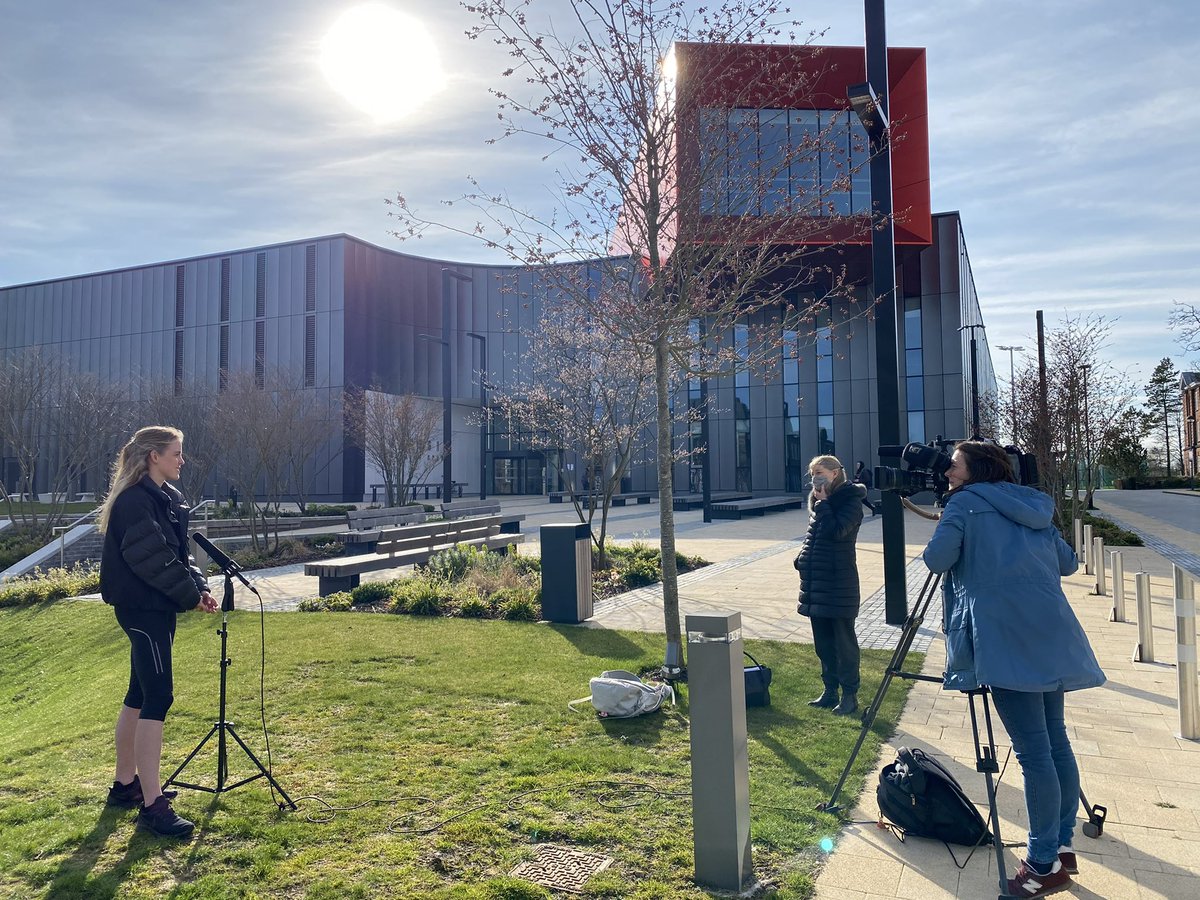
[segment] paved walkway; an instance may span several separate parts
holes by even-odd
[[[1133,575],[1143,570],[1151,575],[1157,664],[1131,662],[1137,638],[1136,605],[1127,601],[1127,623],[1109,622],[1111,598],[1093,596],[1094,578],[1081,572],[1064,580],[1064,588],[1110,680],[1102,688],[1068,695],[1068,723],[1088,800],[1108,807],[1108,821],[1101,838],[1076,837],[1081,867],[1072,894],[1089,898],[1200,898],[1200,744],[1178,738],[1171,559],[1200,574],[1200,502],[1159,492],[1161,504],[1184,504],[1197,512],[1195,519],[1171,505],[1171,515],[1159,520],[1143,495],[1139,511],[1120,505],[1114,492],[1099,492],[1097,509],[1145,536],[1148,546],[1123,550],[1127,598],[1133,598]],[[806,526],[806,511],[797,510],[733,522],[703,523],[700,511],[676,513],[679,550],[708,558],[714,565],[680,577],[681,613],[741,611],[746,637],[811,642],[807,621],[795,613],[797,581],[791,564]],[[903,843],[875,825],[874,773],[850,818],[871,822],[845,827],[818,881],[817,900],[877,900],[881,898],[988,898],[998,894],[994,855],[981,848],[960,871],[942,844],[911,837]],[[895,734],[882,751],[880,766],[893,760],[895,746],[920,746],[943,760],[982,809],[987,806],[983,777],[976,772],[966,697],[920,681],[913,688]],[[858,556],[864,603],[857,629],[865,646],[892,647],[901,630],[883,622],[881,520],[868,516],[860,533]],[[587,626],[662,631],[661,590],[651,587],[600,602]],[[1026,831],[1021,776],[998,718],[994,722],[1003,772],[997,793],[1003,839],[1021,845]],[[315,582],[298,565],[255,573],[255,581],[269,610],[294,609],[301,598],[315,594]],[[657,540],[657,504],[614,510],[609,522],[609,534],[618,541]],[[571,521],[571,510],[532,498],[504,502],[505,512],[523,511],[529,541],[521,552],[536,552],[540,524]],[[910,604],[925,578],[919,556],[934,524],[906,512]],[[925,673],[942,672],[945,646],[939,633],[940,609],[935,598],[913,649],[926,652]],[[239,589],[238,607],[258,607],[250,592]],[[1005,860],[1011,876],[1022,850],[1009,849]]]

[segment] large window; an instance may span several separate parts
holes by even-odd
[[[835,454],[834,426],[833,343],[829,312],[825,311],[820,314],[817,320],[815,331],[815,340],[817,382],[816,386],[818,423],[818,440],[817,447],[819,455],[830,455]]]
[[[803,488],[803,480],[805,469],[801,446],[799,409],[799,358],[798,331],[784,328],[781,335],[781,361],[784,398],[785,490],[789,492],[800,492]]]
[[[925,409],[922,346],[922,325],[921,302],[919,297],[909,297],[905,299],[904,318],[905,363],[906,379],[906,405],[908,417],[908,441],[925,442]]]
[[[749,358],[748,329],[745,324],[735,324],[734,329],[735,352],[738,358],[738,369],[735,374],[734,413],[735,422],[736,490],[746,492],[752,491],[751,453],[750,388],[750,374],[747,367]]]
[[[867,137],[856,115],[846,110],[703,109],[700,116],[700,212],[709,215],[760,215],[793,214],[811,216],[867,214],[870,210]]]

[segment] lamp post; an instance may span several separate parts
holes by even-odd
[[[487,471],[486,456],[487,440],[490,422],[490,411],[487,401],[487,368],[488,364],[487,349],[487,336],[468,331],[467,336],[479,342],[480,346],[481,362],[479,371],[480,379],[480,409],[481,413],[480,438],[480,499],[485,500],[487,495],[486,490]]]
[[[977,362],[977,343],[974,329],[984,329],[984,325],[976,323],[962,326],[959,330],[971,329],[970,348],[970,373],[972,406],[971,429],[971,440],[978,440],[982,438],[980,430],[980,421]]]
[[[1086,487],[1087,509],[1095,509],[1092,499],[1092,474],[1091,441],[1088,394],[1088,374],[1092,364],[1080,364],[1083,374],[1082,381],[1084,400],[1084,409],[1083,413],[1086,475]]]
[[[897,332],[894,229],[888,107],[888,66],[884,0],[864,0],[866,73],[868,82],[847,87],[848,100],[866,130],[869,139],[872,212],[871,232],[873,295],[878,305],[875,311],[876,349],[876,375],[879,439],[881,445],[900,444],[899,382],[896,337]],[[898,492],[884,491],[882,495],[885,598],[885,620],[890,625],[902,625],[907,617],[906,559],[903,512]]]
[[[1008,346],[1000,345],[997,349],[1004,351],[1008,351],[1010,355],[1010,403],[1012,415],[1012,430],[1011,435],[1013,444],[1017,445],[1017,414],[1015,402],[1015,380],[1014,351],[1024,351],[1025,348],[1021,346]]]

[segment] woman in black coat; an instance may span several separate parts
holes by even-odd
[[[809,705],[834,709],[837,715],[853,715],[857,710],[860,652],[854,627],[861,602],[856,557],[856,539],[863,518],[862,503],[867,491],[863,486],[847,481],[845,470],[836,456],[818,456],[808,464],[814,485],[809,499],[810,516],[808,532],[794,563],[800,578],[798,613],[810,617],[815,649],[821,663],[824,692]]]
[[[113,606],[117,620],[131,642],[130,682],[116,726],[116,779],[108,795],[108,806],[139,807],[138,825],[163,836],[184,837],[193,830],[193,823],[177,815],[162,790],[160,774],[164,718],[173,700],[172,648],[177,613],[193,609],[215,613],[218,604],[188,552],[188,508],[180,492],[167,482],[178,480],[183,463],[182,432],[166,426],[141,428],[123,448],[114,465],[111,487],[98,516],[98,528],[105,536],[100,575],[102,600]]]

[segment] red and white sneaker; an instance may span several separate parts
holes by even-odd
[[[1019,867],[1015,876],[1008,881],[1008,893],[1015,897],[1030,898],[1047,896],[1068,889],[1073,882],[1061,861],[1056,860],[1050,873],[1046,875],[1038,874],[1025,860]]]

